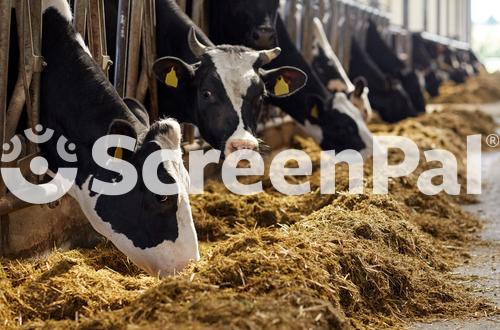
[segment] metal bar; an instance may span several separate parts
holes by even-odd
[[[428,11],[429,5],[428,0],[423,0],[423,27],[424,31],[428,31],[429,29]]]
[[[103,0],[89,0],[87,17],[88,23],[88,38],[90,51],[93,57],[107,77],[111,62],[109,57],[107,54],[106,29],[105,22],[104,4]]]
[[[126,91],[125,87],[126,83],[126,70],[128,47],[128,43],[130,12],[130,0],[119,0],[117,27],[115,71],[114,76],[115,87],[118,93],[121,97],[125,96]]]
[[[143,9],[144,1],[133,1],[132,3],[131,14],[129,44],[129,50],[127,66],[126,95],[128,97],[136,98],[136,93],[139,77],[140,55],[141,41],[143,18]]]
[[[43,70],[44,63],[42,55],[42,0],[29,0],[30,9],[32,42],[32,67],[33,73],[30,86],[31,108],[28,113],[29,123],[29,128],[34,129],[40,122],[39,113],[40,101],[41,74]],[[29,143],[28,146],[29,153],[37,153],[39,149],[37,144]]]
[[[85,39],[86,33],[87,12],[88,6],[88,0],[75,0],[74,9],[74,22],[73,22],[75,30]]]
[[[208,36],[209,33],[209,21],[207,4],[205,0],[192,0],[192,19],[196,25],[202,29]]]
[[[150,100],[150,118],[153,123],[159,119],[157,82],[152,72],[152,67],[156,57],[156,19],[155,0],[145,0],[144,9],[144,14],[143,35],[145,67],[148,80]]]
[[[2,146],[5,141],[5,128],[7,108],[7,87],[8,83],[10,39],[11,23],[11,16],[12,4],[11,0],[4,0],[0,2],[0,141]]]
[[[437,13],[437,34],[440,35],[442,34],[441,25],[441,0],[437,0],[436,5],[437,3],[437,9],[436,7]]]

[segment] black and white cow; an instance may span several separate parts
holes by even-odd
[[[304,71],[309,78],[305,88],[287,99],[272,98],[268,101],[273,105],[278,106],[295,119],[305,132],[312,136],[324,150],[335,150],[339,152],[349,149],[360,151],[365,157],[369,157],[373,150],[373,137],[366,124],[361,113],[349,100],[346,94],[342,92],[329,92],[319,79],[293,42],[287,31],[283,20],[278,16],[276,28],[280,46],[283,50],[283,54],[270,65],[293,65]]]
[[[353,83],[348,76],[330,44],[327,38],[322,22],[317,18],[313,18],[314,46],[314,55],[312,63],[312,68],[322,82],[324,86],[326,86],[330,92],[343,92],[347,94],[351,102],[363,115],[365,121],[370,121],[372,114],[372,110],[369,98],[369,90],[366,81],[363,77],[356,77]]]
[[[63,159],[54,142],[41,145],[42,154],[47,160],[50,171],[54,173],[65,167],[77,167],[78,173],[70,193],[78,202],[87,218],[95,229],[109,240],[136,264],[151,275],[168,275],[180,270],[191,260],[199,260],[197,237],[192,218],[188,194],[189,176],[183,165],[180,147],[181,134],[179,125],[174,119],[166,119],[149,126],[149,119],[143,107],[132,100],[122,101],[89,54],[80,36],[73,31],[71,10],[66,0],[43,0],[43,55],[47,65],[42,75],[40,116],[43,127],[53,130],[56,138],[63,136],[72,143],[77,157],[76,165]],[[130,192],[117,196],[109,196],[92,192],[91,188],[97,180],[114,184],[122,180],[122,174],[98,165],[93,156],[93,146],[96,141],[109,134],[136,139],[135,148],[123,147],[120,153],[113,153],[113,149],[108,150],[109,155],[115,155],[114,161],[126,166],[124,162],[137,171],[138,179]],[[155,195],[146,188],[142,170],[146,157],[161,149],[171,150],[179,156],[175,160],[165,162],[157,168],[158,178],[164,183],[176,184],[179,194],[170,196]]]
[[[437,62],[432,57],[425,45],[425,42],[423,38],[420,33],[414,33],[412,36],[412,57],[413,67],[417,73],[423,76],[423,81],[420,83],[431,97],[437,97],[439,94],[439,89],[443,81],[437,74]]]
[[[370,21],[366,37],[366,51],[383,73],[389,75],[392,79],[401,81],[404,89],[410,98],[415,110],[420,113],[424,113],[426,110],[426,104],[422,88],[420,84],[419,79],[415,71],[409,68],[407,68],[403,61],[401,61],[395,53],[385,41],[379,31],[376,25],[373,21]]]
[[[270,72],[261,68],[275,59],[282,52],[278,47],[270,50],[255,51],[241,46],[215,46],[179,7],[174,0],[156,0],[156,31],[157,53],[160,58],[155,64],[154,70],[159,82],[159,101],[160,113],[197,126],[202,137],[213,147],[222,151],[226,155],[238,149],[259,149],[259,142],[255,136],[258,121],[264,99],[273,96],[277,79],[285,79],[289,87],[286,93],[280,93],[279,98],[286,98],[301,88],[307,79],[303,72],[291,67],[276,68]],[[116,38],[116,16],[117,0],[112,0],[105,3],[109,24],[107,29],[109,45],[113,45]],[[109,51],[112,57],[114,52],[111,46]]]
[[[323,149],[340,151],[350,149],[361,151],[366,156],[370,155],[373,147],[373,138],[363,119],[362,115],[353,105],[344,93],[330,93],[321,82],[295,45],[288,33],[282,19],[278,14],[279,1],[255,0],[227,0],[219,1],[210,1],[211,10],[210,25],[215,27],[210,33],[211,38],[221,43],[241,44],[250,47],[260,48],[274,46],[276,41],[283,51],[281,56],[275,59],[267,68],[274,69],[283,66],[291,66],[299,68],[307,74],[308,78],[306,86],[295,94],[288,98],[269,97],[268,103],[281,108],[298,122],[300,126],[320,144]],[[252,32],[259,30],[262,26],[271,34],[271,38],[252,38]],[[257,39],[261,42],[256,44]]]
[[[253,49],[260,50],[269,49],[278,46],[276,30],[276,21],[278,17],[279,0],[266,0],[262,1],[242,0],[210,0],[208,4],[210,21],[209,26],[210,36],[211,40],[218,44],[244,45]]]
[[[369,55],[361,46],[356,38],[352,38],[349,71],[350,78],[363,76],[366,80],[370,89],[369,100],[374,109],[381,117],[385,121],[391,123],[397,122],[410,117],[414,117],[418,115],[408,95],[399,81],[388,78],[384,75],[373,61]]]

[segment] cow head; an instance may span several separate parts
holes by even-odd
[[[251,48],[259,50],[270,49],[277,46],[277,36],[275,27],[279,4],[279,0],[231,0],[229,1],[220,1],[220,7],[217,8],[222,11],[224,19],[224,28],[225,40],[227,43],[236,45],[241,44]]]
[[[302,127],[305,132],[314,138],[323,150],[335,150],[337,153],[345,150],[355,150],[360,152],[365,159],[371,156],[373,151],[373,136],[366,124],[360,112],[349,100],[345,93],[339,92],[333,94],[327,101],[316,95],[308,95],[308,107],[310,111]]]
[[[400,81],[396,79],[388,78],[385,85],[382,89],[375,86],[375,90],[372,89],[369,97],[372,105],[380,115],[383,120],[389,123],[394,123],[410,117],[416,117],[417,113],[409,96],[403,87]]]
[[[116,119],[110,125],[108,135],[119,135],[122,147],[101,150],[113,158],[105,164],[116,164],[115,168],[95,166],[90,175],[84,177],[73,193],[93,227],[110,241],[131,260],[141,268],[153,276],[165,276],[181,270],[191,261],[197,261],[199,257],[197,238],[192,217],[188,194],[189,186],[189,176],[183,164],[180,147],[181,135],[180,125],[173,119],[162,120],[149,127],[142,123],[142,117],[139,121]],[[156,194],[146,187],[145,180],[150,179],[143,176],[143,169],[147,158],[158,150],[171,150],[174,158],[159,164],[155,173],[161,183],[175,185],[177,192],[173,195]],[[135,169],[138,178],[128,193],[117,193],[113,195],[93,192],[101,190],[93,184],[98,180],[105,183],[121,182],[127,169]],[[136,145],[123,142],[128,138]]]
[[[401,73],[399,78],[402,84],[404,89],[408,94],[416,111],[420,113],[425,113],[426,109],[426,103],[421,84],[417,74],[415,71],[408,71],[410,72]]]
[[[270,71],[265,71],[261,67],[276,58],[282,52],[279,48],[263,51],[255,51],[245,47],[227,45],[212,47],[206,47],[197,40],[195,32],[191,30],[189,36],[189,44],[193,53],[199,58],[200,62],[190,65],[177,58],[167,57],[157,60],[154,65],[154,71],[157,79],[164,83],[168,88],[186,93],[191,101],[190,107],[194,124],[198,126],[201,134],[212,147],[223,150],[225,155],[240,149],[247,149],[258,150],[259,143],[255,135],[257,125],[263,102],[267,96],[279,97],[283,98],[292,95],[303,87],[307,81],[307,77],[301,70],[290,67],[283,67]]]

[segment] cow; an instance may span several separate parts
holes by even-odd
[[[158,59],[154,66],[154,72],[158,80],[160,113],[197,126],[202,137],[213,147],[224,152],[226,156],[232,152],[241,149],[259,150],[259,141],[254,135],[264,99],[274,96],[275,85],[285,79],[288,86],[286,93],[280,93],[279,98],[289,97],[302,88],[307,78],[302,71],[292,67],[279,67],[267,72],[262,67],[275,59],[282,52],[278,47],[268,50],[255,51],[245,47],[221,45],[216,47],[179,7],[174,0],[156,0],[156,38]],[[107,33],[111,57],[114,53],[112,45],[116,38],[116,24],[117,0],[105,1],[108,22]]]
[[[156,276],[165,276],[181,270],[192,260],[196,261],[200,259],[197,239],[190,208],[188,192],[189,176],[182,162],[180,146],[181,136],[179,123],[172,119],[164,119],[150,126],[145,109],[136,101],[121,99],[88,52],[80,35],[75,32],[72,26],[72,13],[66,0],[43,0],[43,38],[42,53],[47,65],[42,74],[41,87],[40,124],[47,130],[53,130],[54,137],[68,139],[67,149],[78,158],[76,162],[63,156],[58,145],[51,140],[40,145],[42,155],[48,163],[49,173],[58,173],[58,169],[75,166],[78,171],[69,193],[76,199],[88,220],[97,231],[108,239],[133,262],[149,274]],[[128,193],[115,196],[94,192],[96,181],[114,183],[121,181],[123,173],[112,170],[107,162],[105,167],[93,157],[93,146],[100,138],[112,135],[135,142],[135,146],[125,145],[108,149],[112,163],[137,171],[137,180]],[[158,178],[164,183],[175,184],[178,189],[175,195],[158,195],[146,188],[142,168],[147,157],[160,150],[170,150],[176,157],[161,164],[157,169]]]
[[[278,13],[279,1],[249,0],[226,0],[224,1],[210,1],[211,12],[210,21],[210,26],[216,26],[215,30],[210,30],[210,37],[220,43],[240,44],[249,47],[260,48],[263,44],[256,45],[254,41],[249,36],[250,31],[254,31],[264,24],[267,31],[272,31],[274,38],[264,38],[270,42],[264,45],[267,47],[274,46],[276,41],[279,47],[283,49],[283,53],[270,64],[266,69],[275,69],[281,66],[292,66],[301,69],[308,77],[307,83],[304,88],[288,98],[282,98],[270,97],[267,103],[280,108],[289,115],[325,150],[331,150],[342,151],[348,149],[361,150],[363,155],[370,156],[373,148],[373,138],[360,112],[349,101],[344,93],[330,93],[321,82],[295,45],[288,33],[282,19]],[[245,26],[241,27],[240,22],[245,22]]]
[[[258,0],[254,1],[248,0],[211,0],[208,2],[209,14],[209,33],[211,40],[218,44],[244,45],[253,49],[260,50],[270,49],[279,45],[276,30],[276,23],[278,16],[279,0]]]
[[[417,74],[412,70],[406,67],[403,61],[401,61],[385,41],[378,30],[376,24],[370,19],[366,37],[366,50],[374,62],[384,74],[390,75],[391,79],[401,81],[403,88],[409,96],[414,107],[418,113],[425,113],[426,109],[425,99],[423,93]]]
[[[278,15],[276,28],[279,44],[284,53],[274,61],[270,66],[291,65],[296,66],[305,72],[309,78],[303,90],[286,99],[270,98],[269,103],[280,108],[291,116],[303,129],[306,133],[313,137],[323,150],[335,150],[339,152],[350,149],[358,151],[366,158],[372,155],[373,149],[373,136],[366,124],[361,113],[349,100],[346,94],[342,92],[329,92],[319,79],[293,42],[287,31],[283,20]]]
[[[386,76],[381,71],[373,61],[367,52],[361,46],[357,39],[353,36],[351,44],[349,71],[350,78],[363,76],[365,78],[370,89],[369,100],[374,109],[380,116],[383,120],[389,123],[394,123],[410,117],[414,117],[418,115],[408,95],[399,81]]]
[[[423,38],[420,33],[414,33],[412,36],[412,57],[413,67],[417,73],[423,76],[423,82],[420,83],[431,97],[435,97],[439,96],[439,87],[441,86],[442,82],[436,71],[437,71],[437,63],[432,57],[425,46],[425,42]]]
[[[314,55],[312,63],[312,68],[322,82],[324,86],[327,86],[328,90],[332,92],[343,92],[347,94],[350,100],[363,115],[365,121],[370,121],[372,114],[372,109],[368,98],[369,92],[366,81],[363,77],[358,77],[352,82],[348,76],[338,58],[332,48],[326,36],[321,19],[313,18],[314,46]]]

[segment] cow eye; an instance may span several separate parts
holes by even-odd
[[[208,90],[204,90],[202,93],[203,98],[208,99],[210,99],[212,95],[212,92]]]

